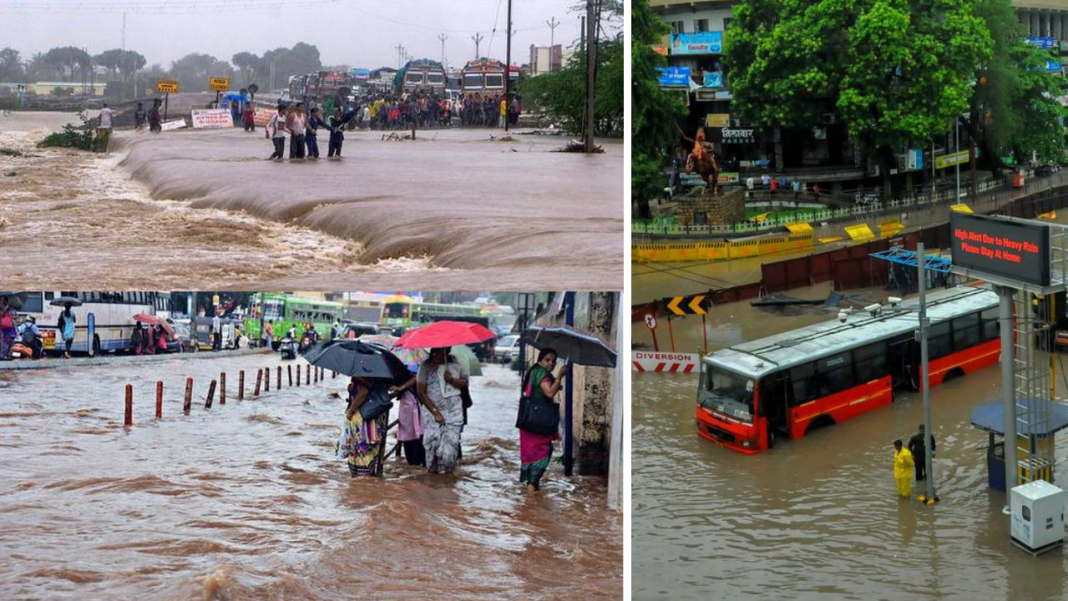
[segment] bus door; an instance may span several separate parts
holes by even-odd
[[[910,332],[889,340],[888,355],[888,366],[892,379],[892,387],[897,388],[901,386],[907,386],[914,389],[918,389],[918,368],[919,346],[914,338],[914,334]]]
[[[784,439],[789,437],[788,414],[788,406],[787,406],[790,382],[788,373],[783,372],[772,374],[761,381],[760,385],[758,414],[766,419],[768,433],[768,446],[772,445],[774,440],[780,438]]]
[[[91,357],[95,356],[97,349],[95,343],[95,315],[92,311],[87,314],[87,351],[89,356]]]

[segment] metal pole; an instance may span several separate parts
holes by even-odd
[[[564,445],[564,455],[563,460],[565,476],[571,476],[573,472],[573,434],[572,430],[573,412],[573,363],[569,360],[567,364],[566,379],[565,412]],[[574,312],[575,292],[567,292],[565,297],[566,311],[566,325],[574,327]]]
[[[961,184],[960,175],[960,166],[959,159],[955,159],[956,165],[956,196],[954,200],[954,204],[960,203],[960,188]],[[959,116],[955,122],[955,153],[959,153],[960,149],[959,144]]]
[[[597,32],[597,9],[595,0],[587,0],[587,12],[586,25],[588,29],[586,33],[587,80],[586,101],[586,118],[584,132],[584,144],[586,153],[592,153],[594,148],[595,85],[596,61],[596,53],[598,37]]]
[[[511,84],[510,79],[512,36],[512,0],[508,0],[507,19],[507,32],[505,76],[505,100],[506,104],[505,117],[505,132],[509,132],[509,126],[510,116],[507,109],[511,106]]]
[[[921,381],[924,412],[924,431],[926,486],[926,498],[933,499],[936,495],[932,467],[933,463],[931,410],[930,401],[928,337],[929,322],[926,312],[926,282],[924,244],[919,242],[916,253],[918,268],[919,310],[921,361]]]
[[[999,287],[1000,307],[999,315],[1001,342],[1001,358],[1004,425],[1004,447],[1006,483],[1006,491],[1010,491],[1017,480],[1016,427],[1016,415],[1014,369],[1014,331],[1013,300],[1014,290],[1007,287]]]

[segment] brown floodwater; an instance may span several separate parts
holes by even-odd
[[[0,373],[0,552],[0,598],[25,600],[62,598],[190,600],[477,599],[619,599],[623,589],[623,516],[606,508],[607,483],[601,478],[563,478],[561,468],[553,466],[542,492],[528,497],[518,484],[518,444],[513,422],[518,375],[502,367],[486,364],[483,376],[472,379],[474,404],[464,436],[462,464],[453,475],[431,475],[391,459],[384,479],[351,478],[344,463],[334,457],[335,428],[344,406],[332,393],[344,389],[343,377],[308,386],[275,388],[255,400],[237,401],[237,373],[246,369],[246,395],[251,395],[255,368],[284,364],[272,354],[143,362],[123,358],[104,366]],[[203,408],[209,379],[227,372],[227,405]],[[123,428],[123,387],[129,381],[135,385],[135,425]],[[194,407],[189,417],[180,412],[185,376],[195,378]],[[153,418],[156,379],[165,381],[164,419]]]
[[[1009,518],[1001,513],[1006,495],[988,488],[986,461],[987,434],[970,426],[970,411],[977,405],[999,399],[1000,370],[994,366],[932,389],[932,415],[938,446],[933,468],[942,502],[932,507],[898,499],[892,474],[892,440],[911,436],[924,417],[919,393],[897,391],[894,404],[753,456],[731,452],[697,436],[694,423],[697,376],[632,372],[632,554],[634,599],[844,598],[849,599],[1064,599],[1066,591],[1066,555],[1059,549],[1033,559],[1009,543]],[[834,317],[819,310],[766,311],[736,302],[715,307],[707,323],[710,351]],[[677,349],[692,352],[702,345],[700,318],[691,316],[674,322]],[[634,345],[652,347],[644,325],[635,325]],[[790,293],[811,299],[827,293],[825,286]],[[1055,455],[1063,473],[1068,452],[1062,442]],[[659,346],[664,351],[668,334],[661,319]],[[1058,376],[1058,395],[1065,396],[1064,381]]]
[[[114,132],[111,157],[67,150],[37,150],[33,144],[74,117],[43,113],[0,115],[0,146],[22,151],[29,156],[0,158],[0,224],[5,236],[0,262],[19,265],[5,285],[32,288],[45,278],[75,287],[153,288],[174,287],[285,289],[348,288],[399,289],[416,277],[424,289],[477,288],[492,280],[497,288],[621,289],[625,249],[623,218],[623,147],[618,141],[603,141],[604,154],[587,155],[556,152],[568,138],[514,134],[510,140],[490,129],[423,130],[414,141],[383,141],[381,132],[346,132],[345,159],[277,163],[264,160],[273,150],[261,132],[184,130],[154,135],[124,130]],[[62,262],[41,251],[42,241],[60,238],[74,240]]]

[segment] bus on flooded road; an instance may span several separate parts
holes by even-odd
[[[61,353],[64,349],[62,337],[57,331],[58,318],[64,307],[50,305],[52,301],[62,296],[72,297],[80,300],[83,304],[71,307],[76,321],[74,341],[70,352],[95,356],[103,352],[119,352],[133,349],[132,335],[136,326],[135,315],[142,314],[152,316],[159,314],[164,315],[170,310],[170,294],[160,292],[55,292],[24,292],[25,301],[17,313],[34,317],[40,332],[45,353]]]
[[[799,439],[816,427],[838,423],[891,403],[895,387],[920,388],[920,348],[915,335],[918,328],[918,300],[912,299],[891,307],[884,307],[874,315],[864,310],[845,315],[845,322],[837,319],[744,343],[712,353],[703,359],[695,414],[698,433],[704,438],[743,454],[756,454],[769,448],[777,438]],[[949,378],[967,374],[999,361],[998,295],[988,290],[964,286],[929,293],[927,299],[930,386],[936,386]]]

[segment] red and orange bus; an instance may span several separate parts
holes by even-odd
[[[702,437],[744,454],[756,454],[769,448],[777,438],[799,439],[816,427],[837,423],[892,403],[894,387],[919,388],[920,349],[916,337],[918,326],[918,302],[914,299],[875,312],[859,311],[836,319],[723,349],[703,358],[696,412],[697,430]],[[951,377],[967,374],[999,361],[998,296],[989,290],[964,286],[929,293],[926,310],[931,323],[928,333],[930,383],[933,388]]]

